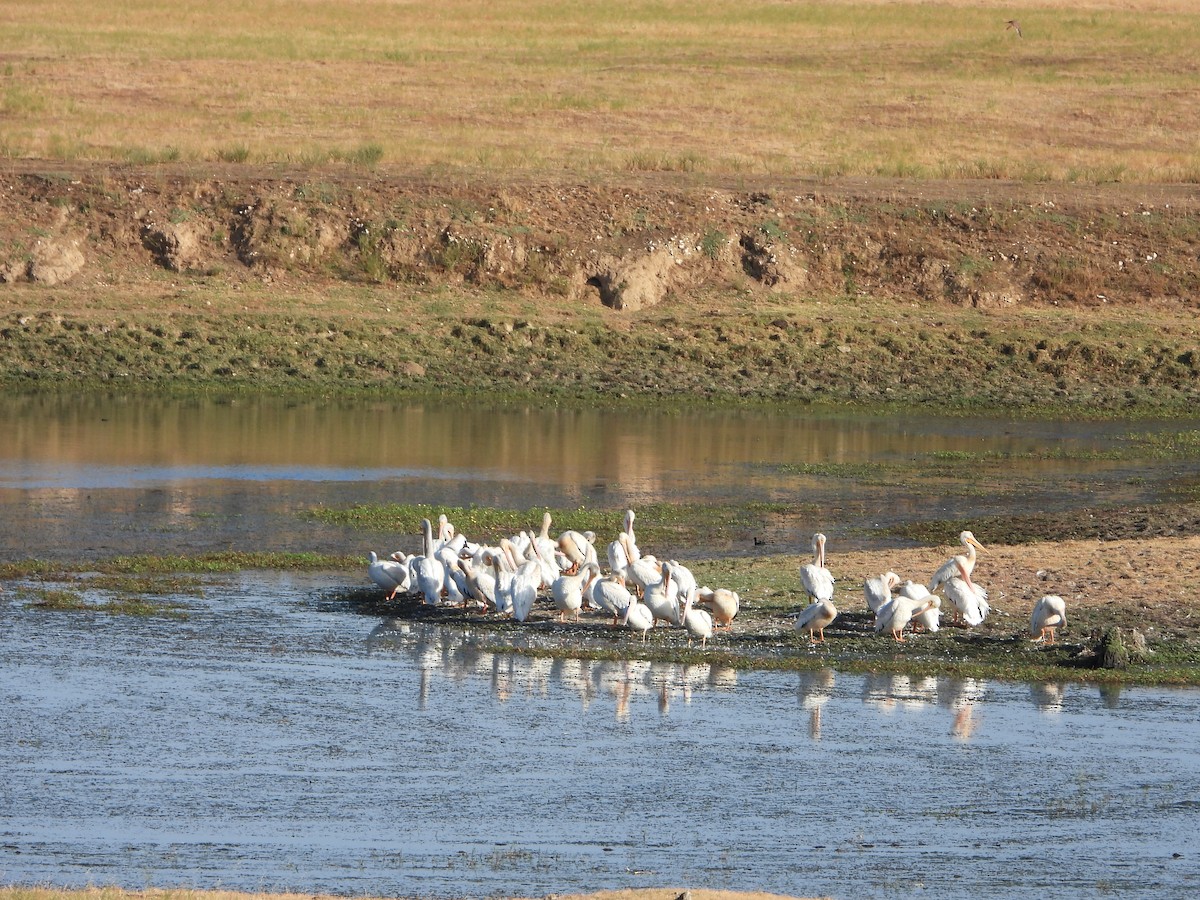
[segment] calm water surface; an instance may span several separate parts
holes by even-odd
[[[0,593],[0,883],[110,884],[441,897],[543,894],[638,886],[687,885],[841,897],[1188,896],[1200,888],[1200,725],[1198,692],[848,675],[738,672],[713,667],[539,660],[483,651],[469,632],[418,627],[354,615],[315,576],[239,576],[208,587],[183,620],[44,613]]]
[[[0,520],[21,522],[20,530],[0,531],[0,558],[104,556],[120,552],[189,552],[230,548],[337,552],[396,549],[394,535],[366,534],[319,525],[302,517],[311,507],[401,502],[525,509],[543,506],[625,507],[655,502],[710,503],[760,501],[817,504],[822,513],[793,533],[770,534],[769,550],[807,552],[812,531],[823,530],[842,547],[874,545],[873,527],[899,521],[956,518],[1153,501],[1181,481],[1200,476],[1198,464],[1158,459],[1130,436],[1195,430],[1200,423],[1069,423],[897,416],[811,415],[766,410],[673,412],[472,407],[431,402],[333,401],[290,402],[267,396],[229,401],[17,394],[0,400]],[[919,465],[940,461],[939,475],[887,477],[889,465]],[[734,554],[754,551],[753,533],[744,533],[713,551]],[[836,477],[811,466],[842,466]],[[1114,451],[1128,455],[1120,461],[1098,457]]]

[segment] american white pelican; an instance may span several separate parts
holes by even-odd
[[[707,640],[713,635],[713,619],[709,612],[702,609],[694,608],[694,602],[696,598],[696,593],[694,589],[687,595],[681,616],[683,625],[688,630],[690,647],[694,638],[700,638],[702,642],[702,649],[706,649]]]
[[[477,567],[471,559],[462,559],[459,564],[466,578],[467,595],[483,605],[485,610],[496,608],[496,582],[495,575],[487,570],[484,566]],[[486,565],[491,565],[490,559]]]
[[[793,622],[793,627],[798,634],[808,630],[810,642],[815,643],[821,643],[825,641],[823,633],[824,628],[829,626],[839,614],[831,600],[816,600],[803,610]]]
[[[558,541],[549,536],[549,531],[552,520],[551,514],[547,511],[543,514],[542,526],[540,532],[532,536],[532,540],[536,546],[539,557],[545,560],[553,561],[559,548]]]
[[[681,619],[679,593],[671,575],[672,571],[669,564],[663,564],[660,580],[649,583],[645,586],[642,601],[653,614],[655,623],[665,621],[673,625],[681,625]]]
[[[500,614],[511,614],[512,606],[512,585],[514,574],[514,567],[511,562],[506,551],[502,547],[485,550],[484,555],[485,564],[493,568],[494,590],[494,599],[496,612]]]
[[[658,560],[652,555],[639,556],[636,547],[629,543],[627,535],[622,535],[620,539],[630,554],[630,560],[626,576],[626,580],[633,583],[639,592],[644,593],[647,585],[662,579],[662,567]]]
[[[978,542],[971,531],[964,530],[960,532],[959,539],[967,553],[953,556],[942,565],[932,576],[927,586],[930,592],[936,592],[942,584],[955,577],[960,577],[965,579],[968,585],[973,586],[970,576],[976,565],[976,549],[986,551],[985,547]]]
[[[812,545],[814,556],[814,561],[801,567],[800,574],[802,584],[811,599],[815,601],[832,601],[834,593],[834,578],[826,566],[825,548],[826,538],[824,534],[818,533],[813,536]]]
[[[511,610],[513,619],[523,623],[531,614],[536,596],[543,582],[542,566],[537,559],[521,561],[511,543],[506,539],[501,539],[501,546],[509,556],[515,569],[511,583]]]
[[[932,598],[932,604],[928,609],[913,616],[912,621],[915,630],[919,627],[931,632],[939,631],[940,621],[941,598],[929,592],[925,585],[908,580],[900,587],[898,593],[902,596],[917,600]]]
[[[669,565],[672,580],[678,589],[679,598],[685,598],[691,593],[695,593],[698,589],[698,585],[694,575],[689,568],[673,559],[663,564],[664,577]]]
[[[600,575],[599,565],[592,563],[587,563],[574,574],[563,573],[552,584],[550,590],[551,598],[560,615],[560,621],[565,621],[567,613],[573,613],[577,622],[582,608],[584,591],[591,581]]]
[[[558,540],[558,549],[568,561],[567,572],[572,573],[577,572],[580,567],[588,563],[598,563],[598,556],[592,540],[585,533],[569,530],[560,534]]]
[[[1055,640],[1054,632],[1057,628],[1065,626],[1066,620],[1065,602],[1061,596],[1053,595],[1044,595],[1035,605],[1032,612],[1030,627],[1031,633],[1040,635],[1033,642],[1038,643],[1043,642],[1048,645],[1054,644]]]
[[[437,605],[445,588],[446,570],[441,560],[437,558],[430,519],[422,519],[423,539],[423,553],[416,565],[416,585],[418,592],[422,594],[425,604],[432,606]]]
[[[972,627],[982,624],[990,610],[985,589],[966,578],[955,576],[945,583],[943,592],[945,596],[954,606],[965,624]]]
[[[613,616],[612,624],[615,626],[632,600],[632,594],[616,576],[609,576],[592,582],[591,597],[600,608]]]
[[[874,629],[878,635],[888,630],[897,642],[905,642],[903,632],[915,615],[923,613],[933,606],[934,597],[930,595],[923,599],[916,599],[902,595],[897,595],[877,611]]]
[[[737,593],[725,588],[710,589],[706,586],[698,589],[697,596],[697,605],[702,605],[710,610],[716,627],[731,628],[732,622],[740,609],[740,598]]]
[[[640,632],[641,640],[645,642],[649,631],[653,628],[655,620],[653,612],[644,604],[631,597],[630,603],[626,607],[621,623],[635,631]]]
[[[368,553],[368,575],[373,582],[387,593],[387,600],[393,599],[397,593],[408,589],[409,582],[407,565],[394,560],[380,560],[375,550]]]
[[[872,613],[877,613],[882,606],[892,599],[892,592],[898,587],[900,580],[896,573],[890,571],[881,575],[868,578],[864,581],[863,590],[865,599],[868,607]]]

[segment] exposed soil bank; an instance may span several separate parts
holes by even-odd
[[[0,174],[0,291],[0,379],[11,384],[147,383],[162,387],[266,387],[305,390],[483,390],[555,398],[632,396],[768,400],[775,402],[936,403],[957,406],[1183,411],[1200,399],[1200,344],[1194,324],[1200,278],[1200,202],[1188,186],[1083,186],[969,182],[804,181],[748,185],[700,183],[673,176],[630,178],[618,184],[433,181],[375,173],[212,166],[125,167],[21,161]]]

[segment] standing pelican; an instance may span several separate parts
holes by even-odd
[[[599,566],[595,563],[587,563],[574,574],[562,574],[552,584],[550,590],[551,598],[560,614],[560,621],[565,621],[568,612],[573,613],[577,622],[582,608],[584,592],[592,580],[600,574]]]
[[[654,615],[650,608],[644,604],[631,597],[630,602],[627,606],[621,623],[631,629],[640,633],[642,642],[646,641],[648,632],[653,628],[655,621]]]
[[[593,542],[594,536],[591,532],[583,533],[572,530],[567,530],[560,534],[558,540],[558,548],[568,562],[567,572],[573,574],[582,566],[588,563],[598,563],[598,556]]]
[[[699,637],[702,641],[702,649],[706,649],[707,640],[713,635],[713,618],[706,610],[699,609],[692,607],[697,593],[693,590],[687,596],[681,616],[683,625],[688,630],[690,647],[694,638]]]
[[[713,589],[703,587],[698,589],[697,596],[697,605],[703,605],[711,611],[715,626],[726,628],[731,628],[733,621],[740,609],[740,597],[736,592],[723,588]]]
[[[392,600],[397,593],[408,589],[409,583],[407,564],[394,560],[380,560],[375,551],[370,551],[368,555],[368,575],[373,582],[382,589],[388,592],[387,599]]]
[[[680,594],[673,580],[673,570],[669,563],[664,563],[661,572],[661,579],[647,584],[644,589],[642,602],[649,608],[654,617],[655,625],[659,621],[665,621],[673,625],[681,625]]]
[[[603,610],[612,615],[612,625],[617,625],[619,619],[632,601],[632,594],[616,576],[609,576],[593,581],[591,588],[591,599]]]
[[[531,613],[537,593],[543,583],[542,567],[538,559],[524,560],[519,556],[511,542],[506,539],[501,539],[501,546],[515,569],[511,583],[511,609],[513,620],[524,623]]]
[[[986,551],[985,547],[978,542],[971,531],[965,530],[958,535],[960,542],[966,550],[966,554],[955,555],[944,563],[933,575],[928,584],[928,591],[935,592],[944,583],[955,577],[963,577],[969,586],[973,587],[970,576],[976,565],[976,549]]]
[[[800,570],[801,581],[805,590],[813,601],[832,601],[834,593],[834,578],[826,566],[825,546],[826,538],[824,534],[818,533],[813,536],[812,545],[814,556],[813,562],[803,565]]]
[[[799,634],[808,631],[810,642],[815,643],[824,643],[823,629],[831,624],[838,615],[836,608],[831,600],[816,600],[800,613],[793,623],[793,627]]]
[[[1054,633],[1057,628],[1066,626],[1066,615],[1065,602],[1062,597],[1055,595],[1045,595],[1035,605],[1032,612],[1030,627],[1031,633],[1040,635],[1033,642],[1038,643],[1043,642],[1047,645],[1053,645],[1055,641]]]
[[[965,624],[972,627],[982,624],[990,610],[985,589],[981,586],[971,582],[964,571],[958,576],[952,577],[944,584],[944,595],[955,607],[960,617]]]
[[[900,580],[896,573],[890,571],[881,575],[866,579],[863,586],[864,596],[868,607],[872,613],[877,613],[882,606],[892,599],[892,591],[896,589]]]
[[[931,597],[931,606],[924,611],[914,614],[911,621],[915,632],[918,628],[931,632],[939,631],[940,624],[940,618],[941,598],[929,592],[925,585],[919,584],[908,579],[899,589],[899,595],[920,601]]]
[[[426,518],[422,520],[423,540],[423,553],[416,565],[416,579],[418,592],[422,594],[426,605],[433,606],[437,605],[445,588],[446,577],[446,569],[444,564],[436,555],[438,547],[435,543],[430,520]]]
[[[916,599],[899,594],[880,608],[877,613],[874,629],[877,634],[889,631],[897,642],[904,642],[903,630],[914,617],[932,608],[936,599],[932,594],[922,599]]]

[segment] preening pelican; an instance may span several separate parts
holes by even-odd
[[[966,625],[973,627],[982,624],[990,610],[986,591],[982,586],[975,584],[965,577],[951,577],[944,586],[944,596],[951,602]]]
[[[621,623],[635,631],[640,632],[641,640],[645,642],[649,631],[654,625],[654,615],[648,606],[631,597],[630,602],[626,608]]]
[[[513,620],[524,623],[531,613],[537,593],[543,583],[542,564],[536,559],[521,561],[512,544],[506,539],[501,539],[501,547],[509,556],[515,569],[511,583],[511,608]]]
[[[567,572],[574,574],[582,566],[588,563],[598,563],[598,556],[592,540],[586,534],[568,529],[558,536],[558,548],[568,562]]]
[[[904,642],[903,630],[916,615],[923,613],[931,608],[935,599],[932,594],[922,599],[916,599],[902,595],[898,595],[882,606],[876,616],[875,631],[878,635],[888,630],[897,642]]]
[[[737,593],[724,588],[711,589],[706,586],[698,589],[697,596],[697,605],[703,605],[711,611],[715,626],[726,628],[731,628],[732,622],[740,609],[740,598]]]
[[[813,536],[812,545],[814,556],[813,562],[802,566],[800,570],[801,581],[804,588],[813,601],[832,601],[834,593],[834,578],[826,567],[825,547],[826,541],[825,535],[819,532]]]
[[[872,613],[877,613],[882,606],[892,599],[892,591],[896,589],[900,581],[899,576],[895,573],[890,571],[881,575],[869,578],[864,581],[863,590],[865,599],[868,607]]]
[[[681,617],[683,624],[689,633],[689,645],[690,647],[694,638],[700,638],[702,642],[702,649],[706,648],[707,641],[713,634],[713,618],[706,610],[694,608],[696,594],[694,590],[687,595]]]
[[[446,576],[445,564],[436,556],[438,548],[433,538],[431,521],[427,518],[422,520],[423,538],[423,555],[416,564],[416,584],[418,592],[422,594],[425,604],[432,606],[437,605],[445,588]]]
[[[902,596],[920,601],[930,597],[932,605],[924,611],[916,613],[911,620],[915,630],[921,628],[930,632],[938,632],[940,625],[941,598],[929,592],[925,585],[908,580],[899,589],[898,593]]]
[[[409,584],[408,569],[406,564],[393,560],[380,560],[375,551],[370,551],[368,555],[368,575],[373,582],[382,589],[388,592],[387,599],[391,601],[398,592],[407,591]]]
[[[624,585],[620,579],[614,576],[610,576],[593,581],[591,589],[591,597],[597,606],[612,615],[613,619],[612,624],[617,625],[619,619],[632,601],[632,594]]]
[[[943,564],[932,576],[927,586],[930,592],[936,592],[942,584],[955,577],[963,577],[969,586],[973,587],[970,576],[976,566],[976,549],[986,551],[985,547],[977,541],[971,531],[964,530],[960,532],[959,539],[967,553],[954,556]]]
[[[584,591],[593,578],[598,577],[601,571],[596,563],[586,563],[577,573],[560,575],[552,584],[550,590],[551,598],[560,614],[560,621],[565,621],[567,613],[573,613],[577,622],[582,608]]]
[[[1047,645],[1052,645],[1055,641],[1054,633],[1057,628],[1065,626],[1066,620],[1065,602],[1062,597],[1055,595],[1045,595],[1035,605],[1032,612],[1030,627],[1031,633],[1040,635],[1033,642],[1038,643],[1043,642]]]
[[[831,600],[816,600],[800,613],[793,623],[793,627],[799,634],[808,631],[810,642],[815,643],[824,643],[823,629],[831,624],[838,615],[836,608]]]
[[[642,602],[649,608],[653,615],[655,623],[665,621],[673,625],[681,625],[680,594],[672,576],[672,570],[669,563],[664,563],[661,572],[661,579],[647,584],[644,589]]]

